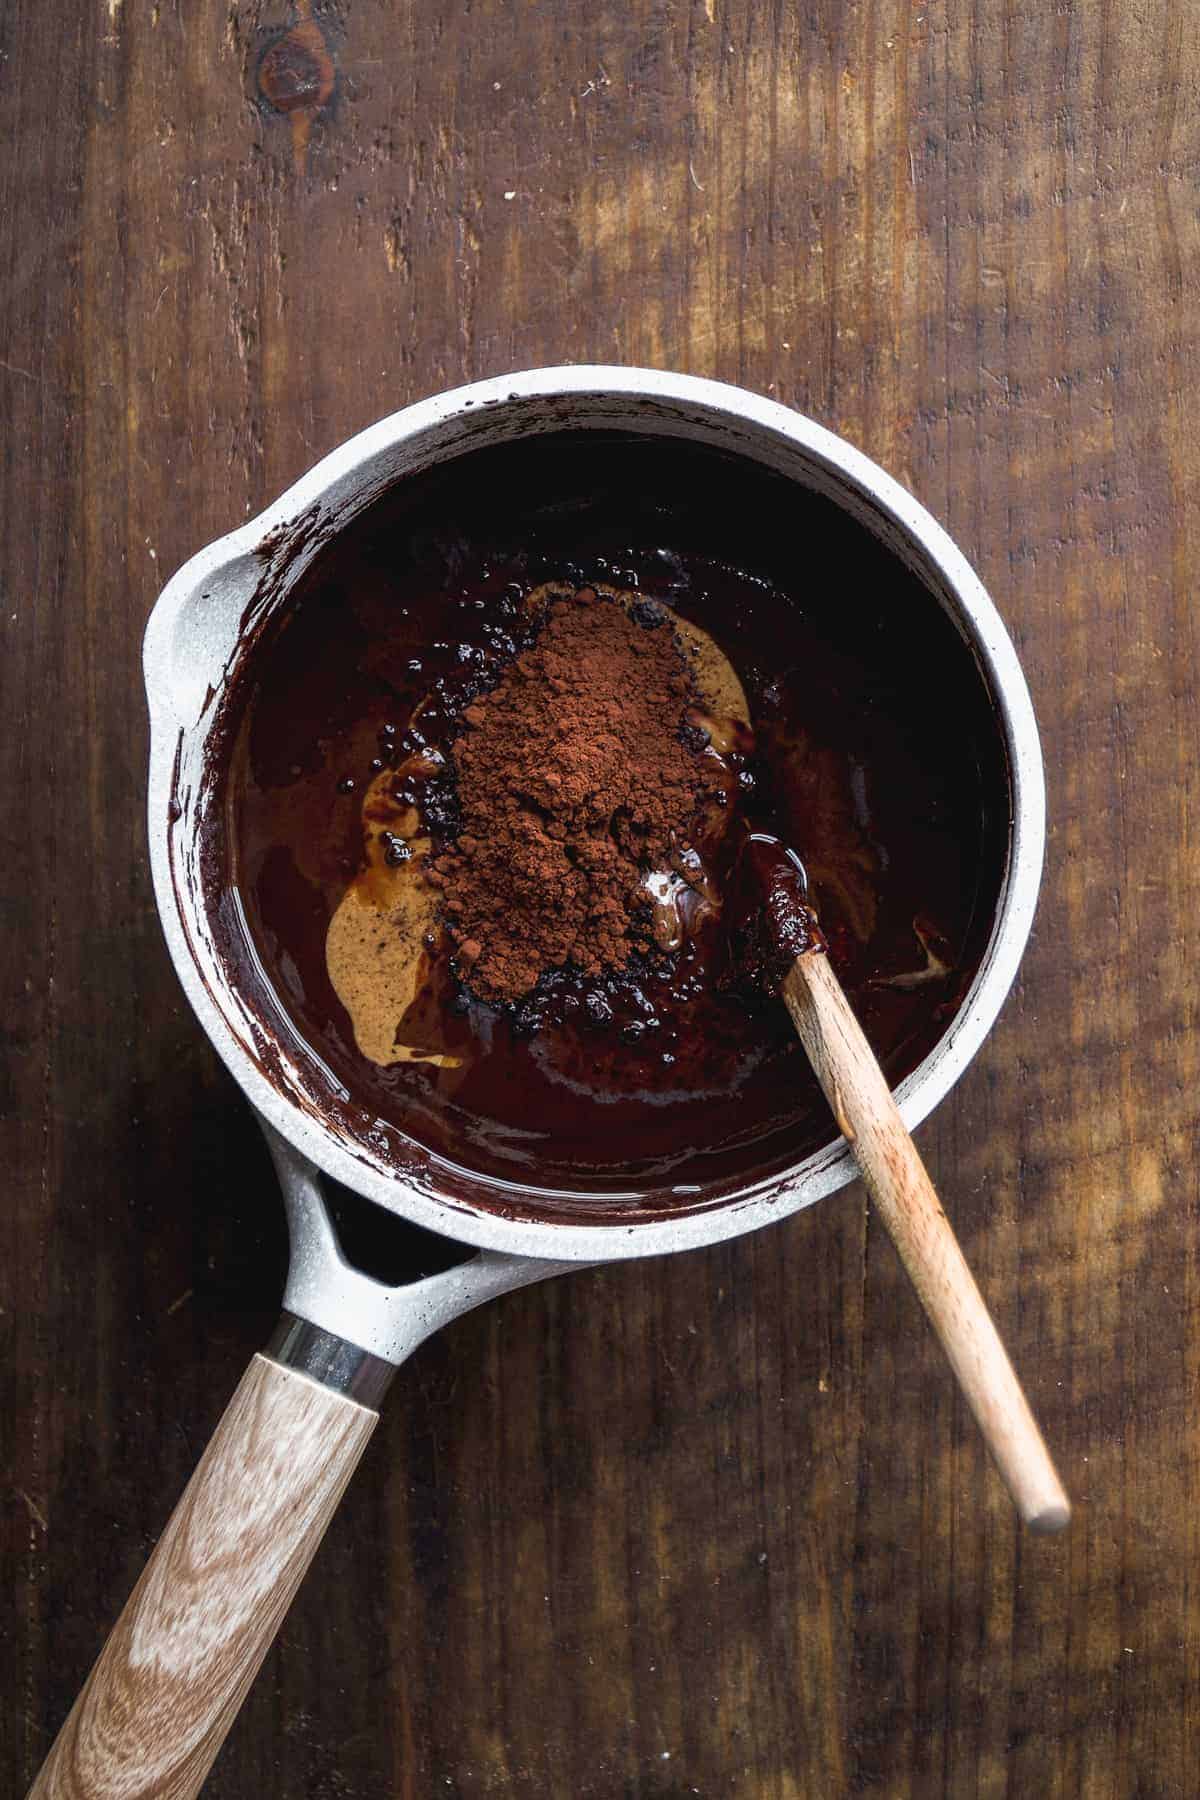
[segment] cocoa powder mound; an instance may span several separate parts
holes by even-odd
[[[551,603],[538,636],[510,665],[495,688],[468,707],[452,751],[462,825],[456,840],[431,859],[430,877],[442,890],[444,913],[462,977],[477,996],[497,1004],[521,999],[544,972],[571,967],[590,977],[625,965],[635,951],[651,945],[651,918],[643,876],[684,846],[701,805],[718,785],[701,752],[705,741],[685,717],[696,696],[691,672],[663,609],[648,601],[631,610],[587,588]]]

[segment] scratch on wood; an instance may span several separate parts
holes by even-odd
[[[22,1488],[17,1487],[16,1492],[25,1505],[32,1519],[40,1528],[43,1532],[48,1533],[49,1529],[48,1520],[30,1495]]]

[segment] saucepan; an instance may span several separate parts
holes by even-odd
[[[401,410],[334,451],[260,516],[198,553],[166,586],[147,625],[144,659],[151,728],[149,834],[156,897],[174,966],[200,1022],[262,1121],[287,1204],[292,1248],[281,1324],[263,1353],[253,1359],[34,1786],[36,1795],[195,1795],[202,1782],[376,1424],[378,1406],[395,1369],[431,1332],[493,1296],[585,1265],[707,1246],[785,1218],[845,1185],[856,1170],[840,1138],[779,1175],[685,1211],[606,1218],[504,1213],[415,1159],[411,1171],[323,1106],[304,1067],[303,1048],[273,1030],[219,952],[203,896],[201,846],[220,703],[241,658],[328,539],[397,481],[480,448],[550,432],[612,430],[711,445],[754,461],[832,499],[891,547],[959,630],[989,691],[1008,780],[1009,820],[1004,878],[983,962],[937,1046],[896,1092],[910,1129],[944,1097],[986,1037],[1015,975],[1034,913],[1043,852],[1044,796],[1039,740],[1029,696],[1011,641],[977,576],[933,517],[879,467],[818,424],[762,397],[712,381],[630,368],[577,366],[527,372],[467,386]],[[405,1287],[386,1287],[343,1256],[322,1185],[330,1179],[409,1221],[467,1246],[465,1261]]]

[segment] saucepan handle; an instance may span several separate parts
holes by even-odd
[[[187,1800],[197,1794],[276,1633],[379,1418],[377,1412],[264,1355],[254,1356],[31,1791],[30,1800]]]
[[[398,1288],[381,1284],[344,1261],[328,1214],[318,1168],[263,1121],[288,1208],[292,1252],[284,1315],[265,1355],[255,1355],[30,1792],[30,1800],[185,1800],[197,1794],[278,1629],[378,1420],[376,1405],[393,1373],[426,1338],[457,1317],[504,1293],[580,1266],[489,1251]]]

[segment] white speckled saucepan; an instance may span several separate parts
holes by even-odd
[[[264,1029],[262,1012],[221,957],[202,901],[199,832],[210,793],[208,749],[239,654],[328,539],[399,478],[480,448],[555,430],[618,430],[714,446],[753,460],[831,498],[888,544],[959,627],[990,691],[1008,773],[1011,815],[1003,889],[979,972],[940,1042],[897,1092],[903,1119],[912,1129],[947,1093],[990,1031],[1019,965],[1034,913],[1044,848],[1044,790],[1037,726],[1014,648],[987,593],[953,542],[919,503],[865,456],[811,420],[757,395],[707,380],[623,367],[561,367],[506,376],[439,395],[395,413],[331,453],[262,514],[196,554],[167,584],[147,625],[144,660],[151,726],[149,833],[155,891],[173,964],[202,1025],[263,1122],[287,1200],[293,1248],[282,1323],[265,1354],[254,1359],[33,1789],[39,1795],[196,1794],[369,1436],[381,1394],[396,1366],[437,1327],[492,1296],[580,1265],[705,1246],[781,1219],[845,1185],[856,1169],[840,1139],[775,1177],[691,1210],[590,1220],[584,1214],[507,1217],[460,1181],[439,1183],[436,1163],[415,1153],[411,1169],[368,1133],[352,1135],[314,1101],[302,1045]],[[323,1174],[410,1221],[476,1250],[456,1267],[405,1287],[385,1288],[342,1258],[321,1191]]]

